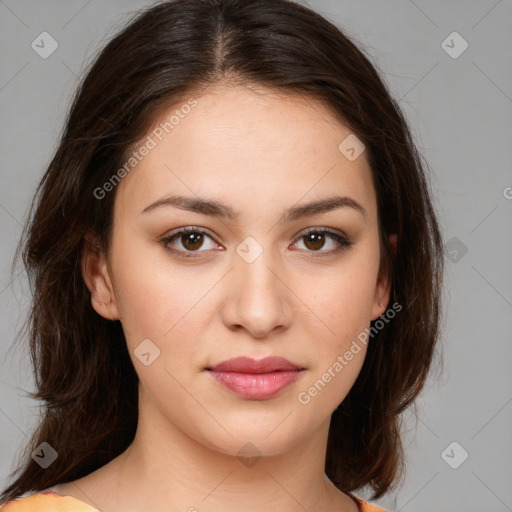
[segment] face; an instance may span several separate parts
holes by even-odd
[[[116,188],[113,235],[107,257],[88,254],[83,270],[96,312],[109,319],[121,319],[132,361],[140,379],[140,414],[178,429],[204,445],[224,453],[235,454],[248,441],[267,455],[280,453],[317,432],[348,393],[361,368],[367,348],[357,338],[386,308],[389,297],[387,277],[378,275],[380,253],[376,197],[365,153],[350,159],[338,147],[352,133],[319,103],[280,95],[268,90],[217,85],[197,101],[168,133],[156,137],[155,127],[146,135],[156,143]],[[270,364],[259,376],[243,371],[210,371],[221,362],[242,356],[258,361],[269,356],[283,357],[300,370],[285,371]],[[155,126],[181,108],[182,103],[163,113]],[[315,202],[317,207],[303,208]]]

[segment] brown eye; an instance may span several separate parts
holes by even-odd
[[[305,244],[309,249],[313,250],[317,250],[322,248],[325,243],[325,235],[322,233],[319,234],[315,233],[311,233],[304,236],[304,240],[306,240]]]
[[[192,233],[188,233],[182,234],[180,239],[182,244],[185,249],[190,250],[196,250],[200,248],[204,240],[203,238],[203,234],[198,232],[194,232]]]
[[[209,234],[197,228],[192,227],[188,227],[178,231],[171,235],[161,240],[162,245],[168,250],[184,257],[200,257],[201,253],[207,251],[205,250],[218,247]],[[211,240],[210,247],[203,248],[207,240]],[[199,254],[193,254],[194,252]]]
[[[332,254],[336,253],[351,246],[354,242],[350,241],[347,237],[333,231],[323,228],[322,229],[316,228],[310,230],[301,236],[299,241],[303,241],[304,245],[306,248],[307,252],[314,252],[319,253],[320,256]],[[327,245],[328,247],[325,251],[324,248]]]

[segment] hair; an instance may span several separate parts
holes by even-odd
[[[32,297],[26,324],[37,391],[28,394],[43,403],[41,418],[18,462],[17,477],[0,495],[0,502],[86,476],[122,453],[134,439],[138,418],[138,377],[128,352],[121,322],[104,319],[92,309],[90,293],[84,282],[80,262],[91,232],[99,248],[107,253],[111,239],[115,189],[99,201],[93,192],[104,185],[129,157],[129,150],[145,136],[166,107],[222,82],[232,85],[260,86],[276,92],[323,102],[365,145],[377,197],[382,272],[386,269],[391,277],[390,303],[398,303],[402,309],[378,331],[368,345],[365,361],[352,389],[331,416],[324,472],[340,490],[347,493],[368,486],[375,500],[396,487],[404,475],[405,459],[400,433],[401,413],[412,404],[423,387],[435,356],[440,327],[443,256],[441,236],[425,174],[428,167],[415,144],[404,115],[368,56],[329,20],[293,0],[176,0],[157,3],[137,12],[91,62],[73,97],[59,144],[34,195],[15,257],[22,255]],[[47,442],[59,453],[55,461],[44,470],[29,455],[43,442]],[[389,244],[388,235],[397,233],[396,252]]]

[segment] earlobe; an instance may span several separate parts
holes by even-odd
[[[381,290],[384,286],[378,285],[376,293],[373,307],[372,311],[371,320],[375,320],[379,317],[386,311],[387,305],[389,302],[390,293],[390,289],[389,285],[385,285],[386,287],[384,291]]]
[[[385,312],[389,302],[391,287],[391,276],[387,272],[380,276],[377,284],[371,318],[372,321],[376,319]],[[392,261],[393,263],[394,261],[397,249],[397,234],[392,234],[388,236]],[[392,263],[391,267],[393,267]]]
[[[115,299],[114,291],[109,274],[105,253],[101,248],[96,238],[91,235],[87,235],[84,239],[84,243],[81,260],[81,268],[84,281],[91,294],[91,304],[95,311],[104,318],[111,320],[118,320],[119,316]]]

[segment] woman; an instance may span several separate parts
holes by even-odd
[[[395,487],[404,471],[399,416],[415,399],[425,382],[438,338],[442,273],[442,243],[422,163],[402,114],[372,64],[340,30],[312,10],[288,0],[177,0],[158,4],[142,12],[103,49],[90,68],[72,104],[63,137],[37,191],[21,248],[34,293],[30,319],[30,341],[38,391],[32,395],[45,403],[44,415],[25,453],[19,476],[1,495],[2,510],[140,511],[197,510],[364,511],[383,510],[359,498],[354,491],[369,487],[375,500]]]

